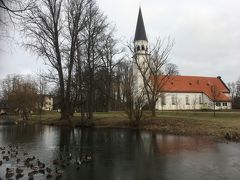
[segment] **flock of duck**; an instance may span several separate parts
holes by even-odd
[[[92,156],[90,154],[86,154],[82,156],[78,159],[73,159],[72,155],[70,154],[63,158],[62,155],[59,159],[55,159],[51,162],[54,167],[54,168],[47,167],[46,164],[34,156],[29,155],[27,152],[20,153],[18,150],[18,146],[9,145],[5,147],[0,147],[0,151],[2,159],[0,157],[0,168],[9,161],[16,163],[16,167],[6,167],[5,174],[5,178],[10,180],[10,179],[14,178],[19,179],[27,175],[29,180],[33,180],[35,175],[40,174],[46,176],[46,180],[54,177],[58,179],[62,177],[64,173],[62,169],[68,166],[72,163],[74,164],[77,170],[80,169],[81,165],[85,164],[86,165],[92,160]],[[3,177],[0,176],[0,180],[3,180]]]

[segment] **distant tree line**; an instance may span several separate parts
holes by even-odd
[[[41,115],[43,106],[44,106],[44,97],[46,94],[47,87],[46,86],[46,82],[43,83],[43,80],[39,78],[37,79],[30,76],[16,75],[6,75],[8,76],[4,78],[1,83],[1,89],[2,89],[0,102],[5,104],[6,107],[8,112],[17,114],[18,115],[24,120],[28,120],[30,118],[30,114],[33,112],[39,112],[40,116]]]
[[[235,109],[240,109],[240,79],[239,79],[235,82],[229,82],[228,85],[229,91],[230,89],[230,94],[232,102],[232,108]]]

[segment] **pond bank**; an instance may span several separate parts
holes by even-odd
[[[56,126],[84,127],[103,128],[115,128],[136,129],[152,131],[161,132],[161,133],[178,135],[195,136],[209,136],[214,137],[221,140],[240,141],[240,118],[235,114],[221,114],[219,113],[217,117],[212,117],[212,115],[204,113],[205,114],[194,114],[194,116],[189,116],[189,114],[178,114],[170,113],[172,115],[164,114],[155,118],[146,118],[137,124],[130,122],[124,113],[102,113],[96,115],[94,121],[91,123],[87,122],[83,125],[80,121],[80,117],[76,116],[72,118],[71,122],[62,120],[56,117],[46,117],[41,120],[32,118],[32,120],[28,121],[19,121],[19,123],[38,124]]]

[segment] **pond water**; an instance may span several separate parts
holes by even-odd
[[[18,165],[15,158],[10,158],[10,161],[3,161],[3,165],[0,168],[0,177],[4,179],[6,167],[15,167],[23,165],[23,152],[28,152],[30,157],[34,155],[51,168],[54,169],[52,162],[55,159],[67,159],[71,153],[72,158],[65,168],[60,167],[64,172],[62,179],[71,180],[79,179],[90,180],[174,180],[203,180],[214,180],[239,179],[240,175],[240,144],[217,142],[208,138],[190,137],[168,135],[164,135],[152,132],[130,130],[104,129],[76,129],[72,130],[64,128],[36,125],[32,126],[26,125],[27,126],[2,125],[0,128],[0,147],[6,146],[12,144],[18,146],[18,157],[22,160]],[[86,155],[92,158],[89,162],[81,165],[77,170],[75,160]],[[46,179],[46,175],[40,174],[36,174],[33,179]],[[23,179],[28,179],[28,174],[29,170],[25,167]],[[2,158],[2,153],[0,152],[0,161]]]

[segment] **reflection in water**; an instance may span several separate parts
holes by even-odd
[[[52,160],[56,158],[65,158],[71,154],[74,160],[86,154],[91,154],[93,158],[92,162],[87,165],[82,166],[78,171],[73,163],[64,168],[65,173],[63,179],[112,180],[124,179],[128,180],[177,179],[238,179],[240,166],[240,157],[239,144],[231,144],[217,143],[207,138],[187,137],[160,134],[142,131],[122,130],[109,130],[73,129],[44,126],[0,126],[0,146],[5,146],[9,144],[14,144],[19,146],[21,152],[27,151],[31,154],[36,156],[53,169]],[[5,162],[0,169],[0,177],[3,177],[5,168],[10,165]],[[45,179],[45,176],[39,176],[34,179]]]
[[[178,153],[185,151],[196,151],[201,150],[204,148],[208,148],[208,151],[212,150],[212,151],[216,150],[217,144],[211,140],[210,139],[197,137],[193,138],[189,137],[185,137],[169,135],[158,135],[154,134],[152,137],[152,139],[156,141],[156,147],[159,154],[163,155],[173,153],[171,154]]]

